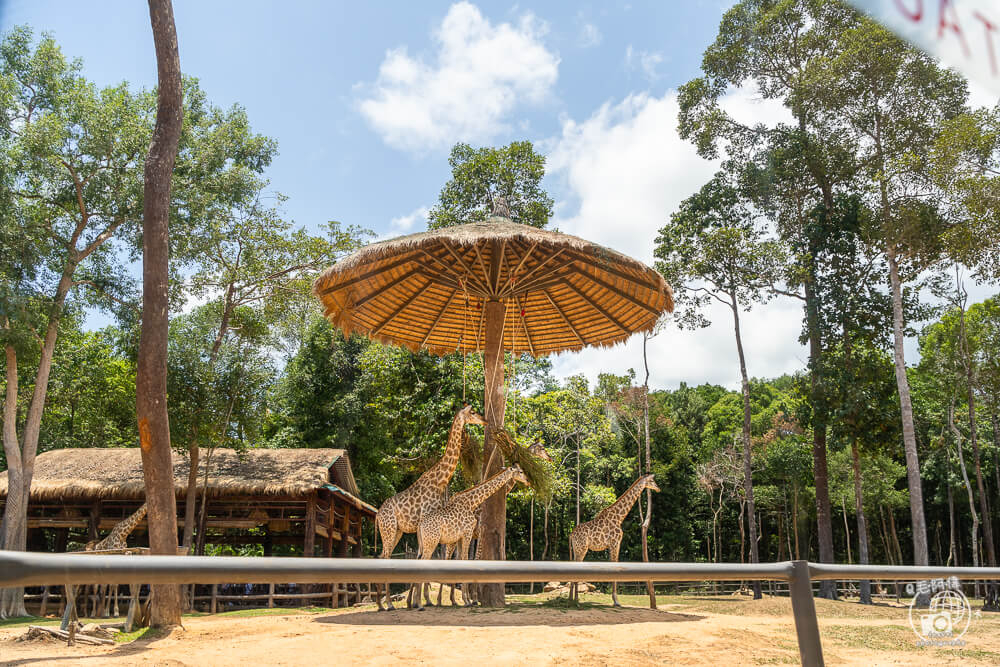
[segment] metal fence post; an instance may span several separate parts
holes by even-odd
[[[791,567],[789,583],[793,614],[799,647],[801,664],[805,667],[822,667],[824,664],[821,641],[812,590],[809,566],[808,561],[798,560],[791,562]]]

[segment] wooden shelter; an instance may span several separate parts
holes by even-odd
[[[205,538],[206,545],[228,546],[260,545],[263,555],[361,556],[364,521],[373,519],[377,509],[361,499],[346,451],[337,449],[251,449],[241,453],[228,449],[216,449],[208,471]],[[28,509],[28,549],[32,551],[62,552],[82,549],[85,543],[99,538],[144,503],[143,476],[139,448],[80,448],[48,451],[37,456]],[[200,597],[211,598],[213,611],[220,597],[275,601],[294,594],[297,601],[326,597],[336,604],[350,592],[342,589],[310,592],[297,587],[293,593],[276,592],[273,585],[264,590],[240,588],[240,595],[221,596],[215,586]],[[173,472],[178,503],[178,531],[183,531],[189,463],[186,458],[173,453]],[[144,519],[130,537],[129,545],[148,546]],[[7,494],[7,472],[0,473],[0,509]],[[203,471],[198,478],[198,504],[205,479]],[[360,586],[351,593],[360,596]]]
[[[636,332],[653,330],[662,315],[673,310],[672,290],[659,273],[624,254],[574,236],[519,224],[496,214],[487,220],[413,234],[368,245],[339,261],[316,280],[312,290],[324,305],[324,315],[346,334],[359,333],[381,342],[442,355],[458,352],[482,352],[484,365],[484,416],[487,422],[484,457],[493,464],[483,469],[483,479],[499,471],[503,456],[494,457],[498,434],[503,429],[506,400],[504,390],[504,353],[529,354],[535,357],[592,346],[610,346],[623,342]],[[505,558],[505,500],[499,493],[484,504],[480,541],[485,559]],[[481,599],[486,606],[503,606],[503,584],[486,584]]]

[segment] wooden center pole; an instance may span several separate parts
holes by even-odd
[[[503,344],[505,317],[505,303],[498,301],[487,301],[485,305],[484,322],[485,335],[484,366],[485,383],[484,414],[487,424],[485,431],[484,460],[490,462],[483,472],[483,480],[501,471],[504,462],[502,453],[496,450],[496,434],[503,428],[506,401],[504,383],[504,357]],[[483,548],[483,558],[489,560],[505,560],[506,499],[504,494],[497,493],[484,504],[481,537]],[[487,607],[504,607],[504,583],[480,584],[480,602]]]

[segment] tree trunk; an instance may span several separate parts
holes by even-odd
[[[819,318],[820,303],[815,291],[815,270],[810,266],[810,280],[805,283],[804,291],[806,304],[807,326],[810,350],[810,372],[811,394],[813,406],[813,457],[819,555],[819,562],[834,563],[834,550],[832,528],[832,515],[828,484],[826,411],[823,405],[823,384],[820,376],[822,365],[822,343],[820,339]],[[836,582],[825,581],[820,584],[820,596],[829,599],[836,599]]]
[[[72,284],[72,277],[77,261],[75,251],[71,250],[72,256],[68,259],[57,287],[56,294],[50,309],[47,326],[41,349],[34,387],[26,418],[20,447],[17,446],[16,426],[17,396],[5,395],[5,411],[10,405],[15,418],[9,421],[13,433],[12,448],[18,451],[14,458],[8,458],[9,478],[9,488],[4,515],[4,549],[24,551],[26,547],[27,513],[35,459],[58,329],[67,295]],[[24,616],[23,588],[2,589],[0,596],[0,618],[18,616]],[[5,418],[4,446],[6,452],[8,422]],[[20,494],[12,493],[15,485],[20,486]],[[18,369],[14,356],[14,373]],[[14,351],[11,347],[5,345],[5,350]],[[16,494],[20,502],[13,502]]]
[[[749,555],[751,564],[759,564],[759,556],[757,538],[756,512],[752,476],[751,418],[750,388],[742,341],[738,306],[735,293],[730,293],[731,305],[734,321],[734,326],[741,376],[743,411],[742,436],[743,452],[744,491],[747,504],[748,527],[749,535]],[[754,580],[752,586],[754,599],[762,599],[760,581]]]
[[[968,411],[970,423],[969,428],[969,440],[972,446],[974,457],[974,469],[979,497],[979,507],[982,519],[983,537],[987,559],[987,566],[996,567],[996,556],[994,547],[993,534],[987,496],[982,474],[980,449],[978,439],[976,416],[973,363],[968,345],[968,340],[965,321],[965,302],[962,298],[959,304],[961,347],[964,368],[966,376]]]
[[[971,533],[972,541],[971,546],[973,567],[979,567],[979,549],[978,545],[979,535],[979,516],[977,512],[972,487],[967,473],[962,446],[963,436],[954,423],[954,397],[948,409],[948,426],[955,439],[955,444],[963,481],[967,492],[972,522],[972,529]],[[978,598],[979,590],[979,584],[976,580],[975,587],[975,594]]]
[[[198,445],[192,442],[189,446],[189,472],[185,500],[185,514],[183,536],[183,547],[191,553],[197,502],[197,479],[200,456],[200,449]]]
[[[905,458],[906,463],[914,549],[914,564],[918,566],[928,566],[929,559],[926,526],[918,455],[916,441],[911,398],[905,363],[902,294],[902,287],[894,249],[891,240],[887,241],[886,256],[889,267],[890,289],[893,316],[894,362],[900,404]]]
[[[855,504],[859,545],[859,565],[869,565],[869,554],[868,533],[863,501],[862,476],[859,451],[856,438],[851,442]],[[870,581],[863,579],[860,583],[860,600],[862,604],[872,605]]]
[[[957,549],[957,539],[955,527],[955,515],[954,498],[952,488],[949,480],[947,483],[947,494],[949,518],[949,557],[946,566],[959,566],[959,561]]]
[[[801,560],[799,530],[799,524],[797,506],[798,494],[796,488],[793,488],[792,494],[793,492],[792,525],[794,533],[795,560]]]
[[[24,490],[23,467],[21,463],[21,451],[18,443],[16,426],[18,389],[18,370],[16,350],[10,345],[5,345],[6,381],[3,420],[3,446],[8,466],[8,493],[6,501],[3,524],[3,531],[0,535],[0,548],[8,550],[24,550],[26,546],[26,520],[27,508],[23,500],[26,494]],[[22,587],[0,589],[0,619],[28,616],[24,604],[24,591]]]
[[[503,330],[506,313],[505,303],[489,300],[484,306],[485,346],[484,356],[485,394],[485,417],[487,424],[485,433],[484,458],[487,463],[482,470],[485,479],[500,471],[503,465],[503,457],[496,444],[496,434],[503,429],[505,412]],[[483,546],[483,558],[487,560],[505,560],[506,497],[502,494],[495,494],[483,504],[481,539]],[[480,603],[486,607],[504,607],[504,583],[480,584]],[[499,262],[499,252],[494,252],[494,256]]]
[[[148,513],[150,553],[175,555],[177,546],[176,504],[172,467],[166,393],[168,314],[168,225],[172,174],[182,125],[182,86],[176,32],[170,0],[149,0],[150,17],[156,53],[158,77],[158,101],[156,123],[145,165],[143,225],[143,309],[136,380],[137,392],[137,413]],[[180,624],[180,591],[178,585],[153,585],[150,622],[153,627],[172,627]]]
[[[652,472],[649,403],[649,370],[647,346],[650,335],[644,332],[643,337],[643,357],[645,372],[643,402],[643,414],[645,449],[645,470],[647,474]],[[641,526],[641,533],[643,562],[649,562],[648,539],[648,533],[651,522],[652,504],[652,493],[651,489],[646,489],[646,510]],[[657,605],[654,585],[652,581],[647,581],[647,591],[651,609],[657,609]]]

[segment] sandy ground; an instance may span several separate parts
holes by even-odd
[[[561,665],[631,665],[676,664],[687,665],[798,664],[798,652],[788,599],[766,599],[757,603],[740,598],[711,599],[661,596],[659,611],[630,606],[619,610],[592,604],[581,609],[537,606],[544,597],[524,597],[504,610],[446,608],[378,613],[368,606],[354,609],[244,617],[223,615],[184,618],[184,628],[165,636],[112,647],[67,647],[59,641],[16,642],[25,627],[0,628],[0,665],[279,665],[352,664],[503,665],[526,664]],[[973,620],[964,648],[918,648],[903,608],[888,606],[863,609],[853,603],[817,601],[827,664],[904,665],[1000,665],[1000,618],[984,617]],[[632,597],[622,601],[638,605],[643,598]],[[607,596],[591,596],[591,600],[603,603]]]

